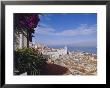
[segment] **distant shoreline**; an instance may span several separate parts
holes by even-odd
[[[77,47],[67,46],[69,52],[74,52],[72,51],[78,52],[76,51],[82,52],[86,52],[90,53],[97,54],[97,48],[95,47]],[[63,44],[62,46],[49,46],[47,47],[54,48],[64,48]]]

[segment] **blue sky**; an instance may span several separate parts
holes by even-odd
[[[36,29],[35,27],[35,32],[34,36],[36,37],[33,38],[33,42],[42,43],[46,45],[65,45],[79,47],[96,47],[97,43],[97,14],[95,13],[46,13],[42,15],[41,14],[40,19],[39,25]]]

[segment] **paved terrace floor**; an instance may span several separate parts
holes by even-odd
[[[68,69],[65,67],[59,65],[48,63],[42,66],[44,67],[40,68],[42,69],[41,74],[42,75],[63,75],[68,72]]]

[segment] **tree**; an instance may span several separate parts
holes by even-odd
[[[33,35],[31,34],[33,34],[35,30],[33,29],[36,28],[38,25],[39,20],[40,22],[39,15],[41,14],[37,13],[15,13],[14,16],[14,27],[15,31],[20,32],[26,31],[27,35],[27,41],[31,41],[32,43],[32,39]],[[27,42],[27,47],[29,47],[29,42]]]
[[[20,74],[26,72],[29,74],[27,75],[33,75],[32,71],[33,73],[34,71],[34,75],[40,74],[40,67],[45,64],[46,60],[42,54],[42,53],[39,52],[33,48],[23,48],[21,49],[16,49],[14,52],[15,55],[14,60],[14,64],[15,68],[19,71]]]

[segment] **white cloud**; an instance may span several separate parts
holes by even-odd
[[[44,23],[40,22],[39,27],[40,28],[46,28],[50,27],[50,26]]]
[[[71,45],[74,46],[83,47],[81,46],[86,47],[98,46],[96,45],[97,43],[97,39],[93,39],[95,40],[80,40],[73,42],[71,42]]]
[[[51,28],[52,27],[47,27],[47,26],[46,24],[44,28],[40,28],[40,26],[37,30],[37,33],[43,34],[47,34],[59,36],[75,36],[79,35],[77,36],[84,35],[89,35],[95,33],[96,33],[97,30],[96,25],[89,26],[86,24],[81,24],[80,27],[79,27],[75,29],[67,29],[63,31],[59,32],[56,32],[55,29]]]
[[[43,16],[46,20],[49,20],[47,21],[51,20],[51,18],[52,14],[45,14],[47,13],[43,14],[40,16],[41,20]]]
[[[66,45],[78,47],[92,47],[97,46],[97,40],[76,40],[78,41],[74,40],[76,41],[72,40],[62,40],[58,39],[60,40],[56,40],[52,41],[54,40],[48,40],[43,42],[47,45]]]
[[[88,35],[92,34],[96,32],[96,25],[88,26],[86,25],[88,24],[82,24],[81,26],[75,29],[73,29],[65,30],[59,33],[56,33],[56,35],[70,36],[83,35]]]
[[[50,34],[48,35],[52,34],[52,36],[55,31],[56,30],[51,27],[51,26],[44,23],[40,23],[38,27],[36,28],[35,29],[35,33],[38,34]]]
[[[37,35],[38,33],[42,34],[46,34],[53,35],[53,33],[55,30],[51,28],[38,28],[36,31]]]
[[[47,45],[69,45],[79,47],[87,47],[98,46],[96,45],[97,43],[97,38],[95,39],[84,38],[76,39],[72,36],[77,36],[75,37],[82,35],[94,35],[92,34],[96,33],[97,30],[96,25],[93,25],[89,26],[86,24],[81,24],[80,27],[77,28],[72,30],[73,29],[65,30],[60,32],[56,32],[56,30],[48,25],[44,24],[42,24],[46,27],[37,27],[36,29],[36,33],[35,35],[39,34],[48,35],[52,35],[52,39],[50,36],[50,38],[46,38],[45,41],[40,39],[40,37],[37,37],[37,42],[39,39],[39,42],[41,42]],[[62,37],[64,36],[68,36],[66,38]],[[56,36],[56,40],[55,38]],[[69,37],[70,36],[72,37]]]

